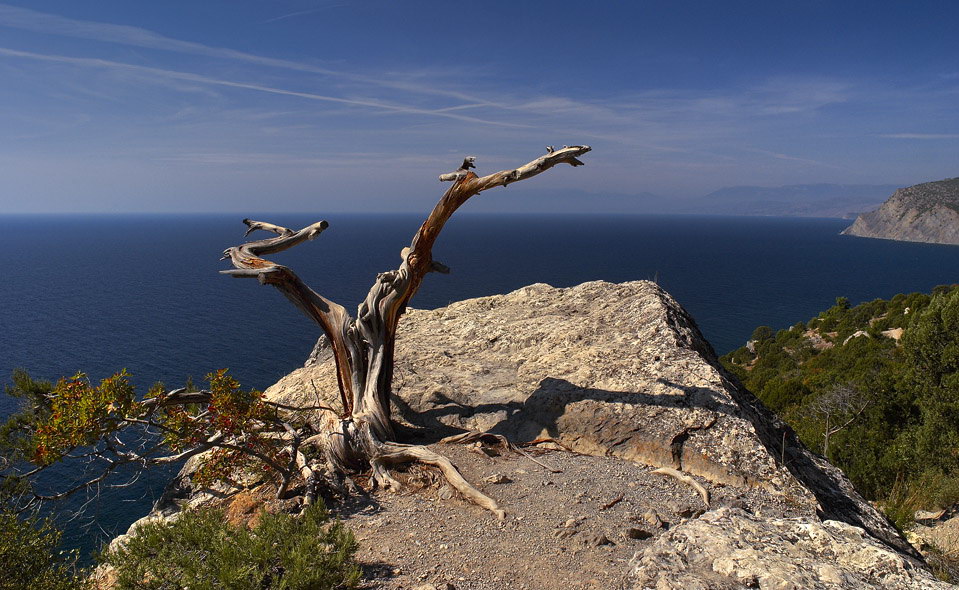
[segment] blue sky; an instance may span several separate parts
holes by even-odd
[[[314,0],[165,2],[41,0],[0,4],[0,212],[251,211],[425,211],[444,189],[435,176],[474,154],[481,174],[518,165],[543,153],[543,146],[584,143],[594,146],[584,169],[564,168],[491,197],[477,208],[505,210],[526,191],[629,195],[646,191],[677,198],[700,195],[725,186],[828,183],[905,185],[959,175],[959,2],[773,2],[425,2]]]

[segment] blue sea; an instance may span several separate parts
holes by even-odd
[[[243,242],[242,215],[152,216],[0,216],[0,249],[6,260],[0,284],[0,383],[7,384],[15,367],[49,380],[83,371],[96,380],[126,367],[142,390],[158,380],[177,387],[189,376],[200,382],[208,372],[225,367],[246,386],[264,388],[302,363],[320,332],[276,291],[257,282],[217,274],[229,264],[218,260],[225,248]],[[839,236],[848,221],[831,219],[671,216],[505,216],[461,214],[451,220],[434,248],[434,258],[452,267],[452,275],[429,275],[412,306],[432,309],[460,299],[507,292],[537,281],[563,287],[598,279],[616,282],[650,278],[665,288],[695,317],[702,331],[720,355],[743,344],[758,324],[782,328],[811,317],[843,295],[855,303],[911,291],[928,291],[938,284],[959,282],[959,247],[914,244]],[[377,273],[395,267],[423,217],[410,215],[339,215],[326,216],[331,227],[318,238],[273,258],[291,267],[318,292],[355,310]],[[100,488],[100,499],[87,504],[84,516],[66,523],[66,545],[88,552],[147,512],[170,474],[154,473],[125,488]],[[297,229],[320,219],[313,216],[264,214],[250,216]],[[84,495],[59,507],[67,515],[89,499]],[[0,416],[15,410],[14,400],[0,395]]]

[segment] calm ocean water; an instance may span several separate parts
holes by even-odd
[[[158,380],[173,386],[226,366],[246,386],[262,388],[302,364],[319,331],[273,289],[217,274],[228,265],[218,260],[224,248],[242,242],[241,216],[0,216],[0,249],[8,259],[0,284],[0,383],[7,384],[12,370],[22,366],[38,377],[53,379],[82,370],[98,380],[125,366],[141,389]],[[433,257],[452,267],[452,275],[429,275],[412,305],[431,309],[464,298],[503,293],[537,281],[566,287],[590,280],[654,279],[686,307],[720,355],[742,344],[758,324],[786,327],[832,305],[838,295],[857,302],[959,281],[959,247],[912,244],[838,236],[848,221],[821,219],[667,216],[490,216],[465,214],[451,220],[436,246]],[[317,291],[354,309],[378,272],[397,267],[400,253],[422,220],[421,216],[331,215],[330,229],[317,239],[273,258],[293,268]],[[101,490],[103,498],[87,507],[87,516],[68,524],[67,544],[87,551],[149,510],[168,476],[154,473],[128,488]],[[252,215],[257,218],[296,228],[320,219],[297,215]],[[13,411],[12,399],[0,395],[0,415]],[[77,508],[83,497],[64,508]]]

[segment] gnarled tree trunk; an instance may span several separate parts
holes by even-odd
[[[447,268],[432,259],[432,247],[447,221],[462,204],[481,191],[530,178],[559,164],[582,165],[577,157],[591,150],[590,146],[573,146],[555,150],[550,147],[547,154],[517,168],[479,177],[471,171],[473,158],[467,158],[460,169],[440,176],[440,180],[453,182],[414,236],[410,246],[401,251],[402,262],[397,270],[380,273],[354,318],[343,307],[314,292],[292,270],[260,257],[287,249],[319,235],[329,224],[324,220],[297,231],[268,223],[244,219],[249,231],[262,230],[274,232],[278,236],[226,249],[223,257],[231,260],[235,269],[222,272],[238,277],[257,278],[261,283],[273,285],[322,328],[333,349],[343,412],[322,409],[323,431],[304,438],[295,449],[300,469],[308,483],[308,500],[316,491],[311,487],[323,466],[309,463],[299,449],[311,445],[319,446],[324,452],[326,467],[337,475],[371,468],[374,483],[396,489],[400,485],[389,473],[389,466],[406,462],[420,462],[438,467],[451,485],[470,500],[502,517],[503,512],[494,501],[466,482],[449,460],[425,447],[400,443],[396,439],[390,413],[390,400],[397,326],[400,318],[428,272],[448,272]]]

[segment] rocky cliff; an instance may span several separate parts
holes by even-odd
[[[437,310],[409,310],[398,333],[394,412],[406,440],[430,445],[453,460],[466,477],[499,502],[508,515],[502,523],[417,468],[399,476],[416,492],[404,494],[376,492],[332,506],[357,533],[368,578],[379,588],[534,589],[607,588],[856,588],[931,589],[952,587],[933,578],[919,556],[879,512],[857,494],[843,474],[800,444],[795,435],[721,368],[710,346],[680,305],[656,285],[646,281],[617,284],[594,282],[564,289],[537,284],[507,294],[458,302]],[[306,364],[266,391],[274,401],[295,405],[336,404],[336,380],[328,350],[322,339]],[[442,436],[475,429],[503,435],[515,443],[531,443],[525,454],[478,443],[467,447],[438,442]],[[190,495],[188,469],[173,488]]]
[[[944,180],[920,184],[898,190],[876,210],[860,215],[851,226],[843,231],[845,235],[919,242],[959,245],[959,177]]]

